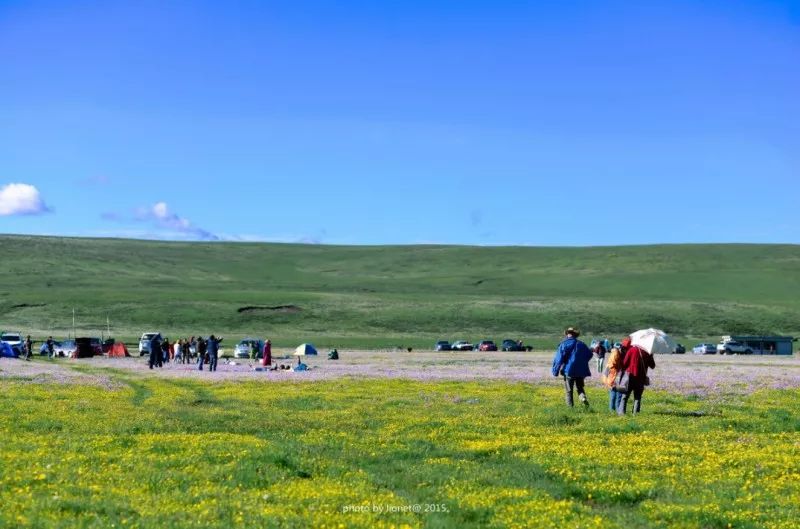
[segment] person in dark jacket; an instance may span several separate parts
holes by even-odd
[[[181,351],[182,363],[186,364],[190,364],[190,344],[189,339],[185,339],[182,344]]]
[[[596,366],[598,374],[603,374],[603,369],[605,356],[608,351],[605,346],[603,341],[598,340],[594,347],[593,352],[596,357]]]
[[[562,376],[564,380],[567,406],[574,407],[573,391],[577,388],[579,399],[585,406],[589,405],[585,392],[584,383],[585,378],[591,376],[589,365],[593,353],[585,343],[577,339],[580,334],[577,329],[570,327],[565,330],[565,338],[557,349],[553,361],[552,372],[553,376]]]
[[[209,359],[209,371],[216,371],[218,358],[219,344],[224,338],[217,338],[212,334],[209,338],[207,342],[207,348]]]
[[[169,363],[170,359],[170,343],[168,338],[164,338],[164,340],[161,344],[162,358],[162,363]]]
[[[641,401],[647,378],[647,368],[655,368],[655,363],[652,355],[643,349],[637,346],[631,346],[626,352],[623,361],[623,368],[629,375],[629,388],[627,392],[623,392],[619,401],[617,411],[618,415],[625,415],[626,411],[627,403],[631,394],[633,394],[634,401],[633,408],[633,414],[641,412]]]
[[[203,365],[205,361],[206,351],[206,342],[200,335],[197,339],[197,344],[196,349],[198,356],[198,370],[203,370]]]
[[[32,354],[32,350],[33,344],[30,335],[28,335],[25,341],[25,360],[30,361]]]
[[[271,352],[271,340],[267,339],[263,349],[262,364],[264,366],[271,365],[271,359],[272,361]]]
[[[149,351],[149,368],[152,369],[157,366],[158,367],[162,367],[161,357],[162,353],[161,344],[158,335],[154,335],[150,340]]]

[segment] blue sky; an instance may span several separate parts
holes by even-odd
[[[0,0],[0,232],[148,238],[295,241],[343,244],[426,243],[544,245],[590,245],[695,242],[800,242],[800,1],[631,2],[299,2],[17,2]]]

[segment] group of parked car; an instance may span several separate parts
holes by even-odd
[[[730,339],[724,338],[719,344],[706,343],[702,343],[695,346],[692,350],[693,353],[702,355],[709,354],[726,354],[730,355],[735,354],[754,354],[752,348],[743,343]]]
[[[53,355],[61,357],[71,357],[81,347],[85,350],[90,351],[95,355],[101,355],[108,352],[108,351],[114,343],[113,339],[104,341],[98,337],[81,337],[81,338],[61,340],[53,340]],[[5,332],[0,335],[0,342],[4,342],[10,346],[16,355],[21,356],[25,355],[25,339],[22,333],[18,332]],[[43,356],[50,354],[47,341],[43,341],[39,348],[39,354]]]
[[[451,343],[445,340],[438,341],[434,347],[434,351],[498,351],[498,347],[494,341],[486,339],[478,342],[474,344],[468,341],[460,340]],[[503,351],[532,351],[533,347],[529,345],[524,345],[521,340],[516,340],[506,339],[502,341],[500,348]]]

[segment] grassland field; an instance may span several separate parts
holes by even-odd
[[[372,358],[379,353],[353,352],[343,356],[344,365],[369,368],[326,378],[313,377],[328,370],[321,358],[318,370],[294,373],[244,373],[224,364],[216,374],[173,365],[149,372],[139,358],[72,360],[0,360],[0,527],[41,528],[424,528],[794,529],[800,516],[800,420],[797,357],[708,358],[703,361],[671,355],[659,359],[652,388],[646,391],[642,415],[618,417],[607,410],[607,395],[594,376],[588,383],[589,409],[565,407],[562,387],[546,370],[550,354],[516,354],[526,380],[513,380],[514,372],[481,363],[458,366],[454,372],[439,356],[427,352],[426,366],[413,365],[408,355],[394,355],[408,370],[377,372],[388,358]],[[773,372],[786,376],[775,388]]]
[[[159,330],[172,337],[214,333],[236,339],[249,335],[271,338],[276,345],[287,347],[309,340],[320,347],[375,349],[401,347],[429,349],[437,339],[523,339],[545,350],[553,347],[565,325],[578,325],[586,336],[621,336],[639,328],[653,326],[665,329],[687,345],[733,333],[800,335],[800,245],[684,245],[578,248],[476,247],[441,246],[363,247],[276,244],[192,243],[15,236],[0,236],[0,329],[32,333],[35,339],[71,335],[74,308],[77,334],[105,335],[107,318],[114,337],[132,344],[146,330]]]
[[[565,325],[579,325],[586,335],[622,336],[639,327],[660,326],[685,342],[715,340],[727,333],[800,334],[800,246],[720,245],[596,248],[344,247],[266,244],[210,244],[4,236],[0,238],[0,328],[62,338],[71,332],[74,308],[78,334],[101,334],[108,315],[114,336],[132,344],[144,330],[158,329],[172,336],[210,333],[272,337],[280,362],[291,362],[290,349],[302,340],[342,350],[340,361],[308,357],[309,371],[255,372],[249,362],[225,363],[214,373],[175,363],[150,371],[142,358],[0,360],[0,528],[402,528],[795,529],[800,518],[800,358],[659,355],[641,415],[618,417],[607,409],[607,393],[595,371],[586,383],[590,407],[567,408],[561,382],[550,375],[551,351]],[[514,353],[436,353],[427,351],[436,339],[524,338],[538,351]]]

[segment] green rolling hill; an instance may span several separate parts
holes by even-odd
[[[50,334],[64,336],[71,332],[74,307],[78,334],[100,334],[109,318],[114,336],[131,342],[146,330],[159,329],[171,337],[212,332],[236,338],[246,335],[270,336],[279,346],[312,340],[316,345],[363,348],[405,346],[429,348],[436,339],[522,338],[550,348],[565,325],[580,325],[585,335],[619,336],[641,327],[658,326],[684,340],[716,339],[727,333],[782,333],[800,335],[800,245],[671,245],[577,248],[425,246],[339,246],[225,243],[194,243],[17,236],[0,236],[0,328],[31,332],[37,339]]]

